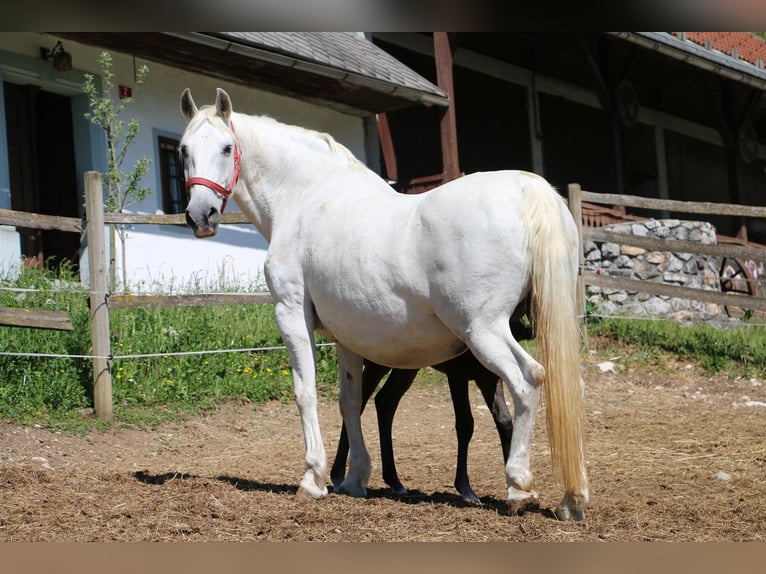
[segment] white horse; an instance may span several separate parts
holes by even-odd
[[[228,93],[218,88],[214,105],[197,108],[187,88],[181,96],[181,113],[189,121],[179,145],[190,196],[186,217],[197,238],[213,236],[229,195],[270,244],[264,274],[274,299],[277,324],[290,355],[296,400],[303,426],[306,468],[298,493],[319,499],[327,494],[327,459],[318,423],[315,372],[314,330],[336,342],[340,384],[340,408],[350,441],[349,471],[337,491],[365,497],[371,464],[363,439],[360,416],[363,357],[390,367],[416,369],[445,361],[469,349],[489,369],[505,381],[513,397],[514,430],[505,470],[509,510],[512,514],[539,503],[530,468],[530,446],[541,389],[545,388],[547,429],[553,462],[561,477],[565,494],[555,510],[560,519],[582,519],[589,494],[583,452],[583,389],[579,360],[580,334],[575,311],[575,288],[578,266],[576,226],[562,198],[542,177],[519,170],[470,174],[422,195],[400,195],[330,136],[263,117],[234,113]],[[531,290],[533,323],[543,363],[536,362],[512,336],[509,323],[512,312]]]

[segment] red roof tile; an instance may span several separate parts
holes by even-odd
[[[755,65],[759,59],[766,64],[766,40],[750,32],[684,32],[685,39],[707,48],[707,41],[711,43],[709,48],[720,52],[729,57],[746,61]],[[681,37],[681,32],[672,32],[677,37]]]

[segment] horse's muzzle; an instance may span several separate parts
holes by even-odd
[[[193,231],[196,237],[201,238],[214,236],[217,232],[218,226],[220,219],[220,212],[212,206],[209,211],[195,217],[187,208],[185,215],[187,223]]]

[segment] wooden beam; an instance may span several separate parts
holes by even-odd
[[[593,89],[599,101],[601,108],[605,110],[612,110],[612,92],[602,74],[601,69],[594,56],[582,32],[577,34],[580,46],[585,58],[592,82]]]
[[[267,304],[275,302],[270,292],[257,293],[206,294],[188,295],[112,295],[108,297],[107,303],[109,308],[146,308],[206,306]]]
[[[582,190],[580,184],[569,184],[567,190],[569,208],[575,223],[578,234],[578,264],[581,269],[584,264],[584,254],[583,245],[584,237],[583,233],[582,198]],[[576,290],[576,312],[579,317],[585,317],[587,306],[585,284],[582,276],[578,275]],[[587,330],[582,327],[583,341],[587,349]]]
[[[386,112],[377,115],[378,131],[380,144],[386,170],[386,174],[389,180],[398,181],[398,169],[391,131]]]
[[[733,243],[705,244],[701,242],[658,238],[646,236],[640,236],[629,233],[622,233],[606,230],[602,228],[583,228],[582,236],[584,240],[596,242],[611,243],[634,246],[651,251],[679,253],[688,253],[718,257],[735,257],[745,259],[762,260],[766,258],[766,249]]]
[[[4,209],[0,209],[0,225],[7,225],[31,229],[54,230],[82,233],[82,222],[78,218],[47,215]]]
[[[0,307],[0,325],[6,326],[45,329],[65,331],[73,331],[73,327],[69,316],[66,312],[58,311],[17,308]]]
[[[448,34],[444,32],[434,32],[434,49],[438,86],[449,96],[450,104],[443,113],[440,125],[444,174],[446,182],[461,176],[459,164],[453,77],[453,57]]]
[[[762,311],[766,311],[766,298],[740,294],[724,293],[717,291],[698,288],[694,288],[658,282],[600,274],[590,271],[582,270],[581,275],[586,284],[603,288],[647,293],[655,295],[688,299],[726,306]]]
[[[692,214],[708,214],[766,218],[766,206],[751,206],[736,204],[709,202],[691,202],[676,200],[668,200],[627,195],[608,194],[582,190],[582,201],[593,203],[611,205],[619,205],[637,208],[643,208],[661,211],[665,210],[679,213]]]
[[[169,224],[186,226],[185,214],[145,214],[123,213],[104,213],[103,220],[106,223],[119,224]],[[233,211],[222,214],[220,224],[250,223],[245,214],[239,211]]]
[[[91,338],[93,353],[93,391],[95,412],[101,420],[113,421],[112,382],[110,363],[107,357],[111,356],[109,312],[106,304],[107,284],[107,262],[104,223],[103,191],[101,173],[89,170],[84,176],[85,199],[86,203],[88,255],[89,263],[89,299],[91,318]]]

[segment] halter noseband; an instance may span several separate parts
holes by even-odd
[[[233,123],[230,122],[230,127],[232,132],[235,136],[234,157],[234,168],[231,180],[228,186],[224,187],[213,181],[203,177],[193,177],[186,180],[185,186],[187,193],[192,185],[201,185],[209,188],[223,196],[222,206],[220,212],[223,214],[228,198],[238,181],[240,169],[241,152],[238,139],[234,130]]]

